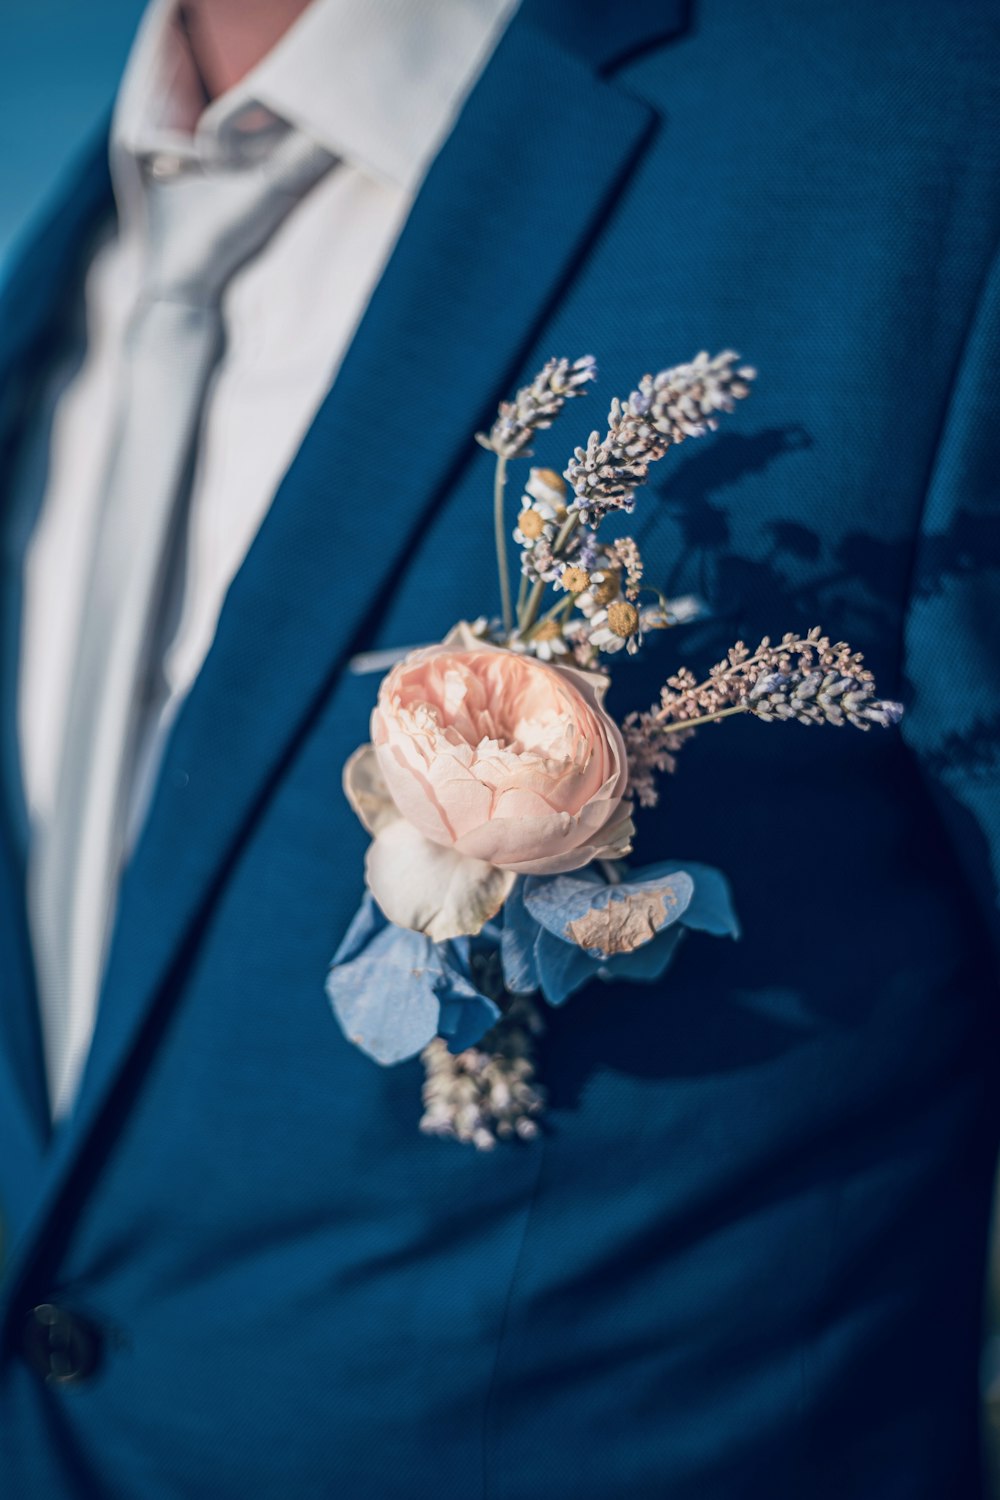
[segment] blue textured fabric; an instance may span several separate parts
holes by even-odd
[[[1000,686],[997,656],[1000,291],[1000,20],[987,0],[820,5],[783,0],[634,3],[577,27],[575,4],[525,4],[436,163],[339,376],[230,591],[211,654],[175,726],[148,824],[125,881],[93,1051],[75,1117],[48,1136],[20,887],[23,846],[11,752],[19,543],[4,535],[2,683],[5,859],[0,866],[0,1198],[5,1225],[0,1380],[0,1492],[17,1497],[329,1496],[509,1500],[973,1500],[980,1494],[976,1376],[985,1236],[1000,1105],[995,960]],[[668,592],[696,588],[714,611],[706,622],[660,637],[618,677],[618,706],[646,703],[679,656],[707,664],[733,640],[817,623],[868,648],[883,691],[909,704],[902,734],[856,734],[737,722],[686,747],[676,784],[641,829],[640,863],[693,855],[730,876],[742,942],[689,933],[661,984],[590,986],[552,1014],[542,1050],[551,1121],[543,1142],[484,1155],[418,1135],[420,1064],[380,1069],[344,1040],[323,990],[327,967],[359,903],[365,836],[341,799],[340,767],[365,734],[376,681],[343,673],[349,651],[429,639],[481,604],[493,586],[486,456],[467,440],[497,400],[552,353],[599,355],[602,384],[537,447],[555,465],[642,370],[729,344],[760,368],[759,387],[713,442],[689,444],[662,466],[636,518],[650,573]],[[99,160],[29,250],[0,309],[0,474],[9,474],[38,372],[59,346],[74,262],[106,192]],[[25,1309],[49,1298],[87,1315],[104,1331],[102,1366],[79,1388],[46,1389],[18,1352]]]

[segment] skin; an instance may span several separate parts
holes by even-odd
[[[183,77],[180,81],[188,124],[193,125],[202,109],[241,80],[273,47],[307,7],[309,0],[181,0],[175,23],[181,47]]]

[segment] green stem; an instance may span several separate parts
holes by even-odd
[[[507,459],[498,453],[497,458],[494,483],[494,527],[503,624],[505,634],[509,637],[513,627],[513,621],[504,506]]]
[[[567,594],[535,621],[535,622],[523,635],[524,640],[530,640],[544,624],[551,620],[570,615],[575,604],[575,596]]]
[[[740,704],[716,712],[689,719],[667,724],[669,731],[676,732],[697,728],[708,724],[717,722],[727,717],[749,711],[749,704]],[[661,719],[666,717],[663,714],[656,716]]]

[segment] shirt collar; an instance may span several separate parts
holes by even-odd
[[[241,82],[205,109],[192,136],[176,127],[177,52],[171,24],[175,0],[153,0],[145,15],[128,64],[116,108],[113,139],[118,151],[134,157],[163,151],[211,156],[262,108],[304,132],[331,153],[380,180],[413,192],[448,134],[463,103],[515,9],[519,0],[364,0],[314,0],[273,49]]]

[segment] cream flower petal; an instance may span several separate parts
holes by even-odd
[[[456,648],[460,650],[481,649],[487,644],[473,629],[468,621],[460,621],[448,632],[442,643],[442,647]]]
[[[512,889],[516,876],[478,860],[464,857],[452,849],[432,843],[402,818],[382,827],[365,856],[368,887],[386,917],[398,926],[425,933],[435,942],[478,933],[500,909]]]
[[[345,764],[343,772],[343,788],[349,804],[367,831],[374,835],[391,823],[399,820],[400,814],[389,792],[373,746],[366,743],[353,753]]]

